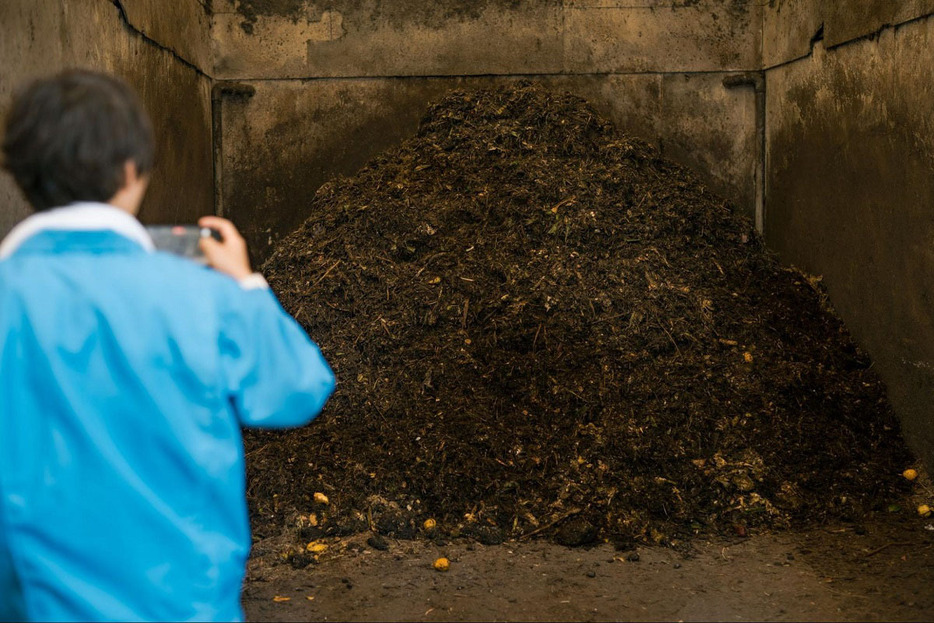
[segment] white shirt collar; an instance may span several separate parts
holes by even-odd
[[[9,257],[29,238],[44,231],[89,231],[110,230],[139,244],[148,252],[153,252],[154,246],[151,237],[138,220],[123,210],[107,204],[94,202],[76,202],[64,207],[36,213],[24,220],[14,227],[0,245],[0,260]]]

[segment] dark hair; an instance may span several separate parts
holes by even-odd
[[[41,211],[79,201],[109,201],[125,183],[125,163],[133,160],[141,176],[152,169],[154,157],[154,139],[151,124],[138,98],[127,84],[111,76],[84,70],[70,70],[53,77],[35,81],[15,98],[7,120],[2,146],[5,167],[12,175],[35,210]]]

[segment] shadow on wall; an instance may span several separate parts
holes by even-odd
[[[767,241],[786,261],[814,274],[822,274],[836,309],[872,355],[889,389],[890,397],[902,420],[906,438],[929,465],[934,464],[934,419],[930,416],[934,395],[934,216],[930,200],[934,195],[934,68],[929,59],[934,40],[934,17],[883,32],[880,36],[826,51],[819,45],[813,57],[769,72],[769,159]]]

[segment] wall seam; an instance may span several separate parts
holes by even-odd
[[[876,39],[881,36],[884,32],[891,29],[896,32],[902,28],[918,22],[930,19],[934,19],[934,11],[933,12],[920,16],[894,24],[887,24],[872,33],[858,37],[830,46],[824,46],[827,51],[837,50],[852,45]],[[811,41],[811,46],[808,53],[773,65],[763,66],[762,71],[766,72],[782,68],[812,57],[815,43],[822,38]],[[821,27],[823,28],[825,24],[823,21]]]
[[[197,74],[214,82],[215,78],[192,62],[188,60],[171,48],[160,43],[146,34],[141,30],[132,24],[122,3],[121,0],[111,0],[112,4],[116,7],[120,20],[128,30],[141,38],[150,45],[168,54],[183,65],[197,73]],[[213,42],[213,32],[211,38]]]
[[[440,80],[463,79],[513,78],[524,79],[563,77],[664,76],[708,76],[729,75],[741,73],[747,73],[751,70],[737,69],[718,70],[674,71],[604,72],[548,72],[526,73],[493,73],[471,74],[426,74],[382,75],[362,76],[358,75],[346,76],[288,77],[241,77],[224,81],[245,82],[308,82],[390,80]]]
[[[934,17],[934,11],[928,13],[892,24],[884,24],[876,30],[870,33],[846,40],[827,47],[828,51],[852,44],[875,39],[887,30],[891,29],[896,31],[903,27]]]

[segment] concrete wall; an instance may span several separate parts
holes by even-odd
[[[759,65],[758,29],[761,12],[758,0],[449,0],[441,3],[433,0],[216,0],[214,4],[217,78],[236,79],[385,76],[451,76],[501,74],[673,72],[751,69]]]
[[[246,83],[257,90],[253,98],[229,97],[223,102],[222,199],[225,213],[242,226],[259,260],[267,255],[274,242],[307,218],[307,204],[317,186],[337,174],[351,175],[370,158],[412,134],[430,102],[453,88],[494,85],[527,76],[586,97],[625,130],[654,142],[672,157],[701,171],[711,185],[751,215],[755,193],[755,98],[751,89],[726,90],[721,81],[729,73],[759,69],[761,62],[760,36],[761,3],[755,0],[536,0],[521,3],[510,0],[436,2],[432,0],[215,0],[214,35],[217,78]]]
[[[858,340],[868,349],[886,383],[909,442],[930,466],[934,461],[934,121],[934,2],[877,0],[843,4],[813,0],[775,1],[765,14],[763,55],[767,66],[767,140],[768,162],[766,220],[766,238],[786,262],[823,277],[834,305]]]
[[[0,0],[0,117],[5,116],[15,90],[28,81],[74,66],[109,71],[124,78],[139,91],[155,125],[159,152],[151,187],[140,216],[147,222],[186,222],[213,211],[213,182],[210,72],[213,68],[209,13],[201,0],[122,0],[121,4],[106,0]],[[9,175],[4,173],[0,175],[0,237],[30,212],[28,207]]]

